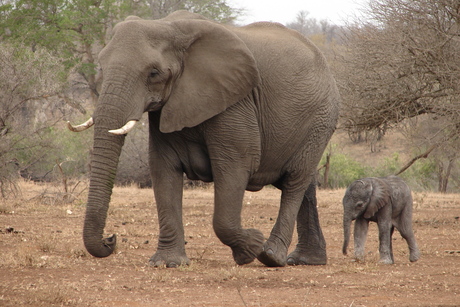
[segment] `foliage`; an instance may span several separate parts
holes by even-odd
[[[383,164],[378,168],[377,168],[375,172],[377,176],[388,176],[394,174],[400,169],[401,165],[400,157],[399,153],[392,153],[394,154],[390,157],[385,157],[384,160]]]
[[[151,19],[159,19],[164,17],[177,10],[187,10],[191,12],[200,14],[207,18],[224,23],[234,21],[242,11],[241,9],[234,8],[229,5],[227,0],[155,0],[157,1],[150,0],[148,1],[139,1],[139,3],[143,3],[145,7],[150,5],[149,16],[138,15],[144,18]]]
[[[54,55],[64,60],[66,71],[69,76],[72,71],[77,71],[87,83],[87,88],[92,91],[93,99],[97,98],[96,69],[97,64],[95,55],[105,43],[106,32],[123,13],[126,8],[126,5],[119,5],[117,0],[103,0],[99,1],[91,0],[19,0],[0,6],[0,13],[3,17],[0,22],[0,39],[12,43],[18,43],[29,48],[34,51],[40,48],[44,48]]]
[[[399,175],[401,177],[405,180],[414,191],[418,191],[422,190],[429,191],[438,191],[438,180],[437,175],[438,167],[438,163],[435,158],[429,158],[427,159],[422,159],[418,160],[405,172]],[[395,153],[390,157],[388,157],[374,170],[375,176],[387,176],[396,173],[402,166],[403,161],[401,161],[399,154]]]
[[[426,160],[420,160],[415,163],[408,171],[400,175],[409,185],[414,191],[418,191],[422,190],[427,191],[437,191],[436,167],[437,169],[436,163],[431,159]]]
[[[227,23],[232,22],[241,14],[242,10],[237,8],[234,8],[229,5],[226,0],[195,0],[191,1],[183,1],[183,9],[188,10],[192,12],[198,13],[210,19],[223,23]]]
[[[49,0],[43,1],[29,0],[14,1],[14,5],[4,5],[0,7],[4,17],[0,30],[3,40],[18,41],[34,50],[39,46],[55,52],[66,59],[69,68],[75,65],[78,58],[87,52],[85,48],[95,43],[103,44],[106,30],[113,17],[120,15],[120,9],[115,0],[96,1],[92,0],[79,0],[75,1],[63,0]]]
[[[401,158],[399,153],[395,153],[389,157],[385,157],[382,161],[373,163],[371,167],[360,161],[358,161],[352,157],[338,151],[336,144],[332,144],[329,148],[323,155],[320,165],[324,164],[326,160],[326,156],[330,153],[330,167],[328,181],[329,187],[333,189],[340,188],[345,188],[351,184],[354,180],[367,177],[383,177],[395,174],[399,170],[405,162]],[[437,173],[439,160],[438,162],[435,158],[419,159],[405,172],[398,176],[405,180],[414,191],[438,191],[438,180]],[[321,177],[322,172],[318,173]],[[455,176],[459,175],[455,172]]]
[[[51,142],[52,148],[51,153],[44,159],[41,162],[42,167],[49,171],[52,171],[48,180],[54,180],[59,179],[63,175],[74,178],[82,176],[89,168],[88,163],[92,146],[92,133],[77,133],[73,134],[69,137],[70,132],[64,127],[60,126],[48,130],[48,137],[53,141]],[[62,164],[62,171],[56,169],[56,164]]]
[[[371,173],[371,169],[367,167],[350,157],[342,153],[336,152],[337,145],[332,145],[328,151],[324,153],[319,165],[322,165],[325,163],[327,154],[331,153],[330,164],[330,170],[328,178],[328,184],[330,188],[342,188],[346,187],[350,184],[355,180],[366,177]]]

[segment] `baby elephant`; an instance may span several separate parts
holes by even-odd
[[[412,229],[412,200],[411,191],[407,184],[400,178],[395,176],[377,178],[373,177],[356,180],[347,188],[343,201],[344,212],[343,221],[344,233],[343,254],[346,255],[350,236],[350,229],[352,221],[355,220],[354,235],[354,253],[357,260],[364,260],[364,248],[368,229],[369,221],[377,222],[379,231],[379,243],[380,262],[386,264],[394,264],[392,245],[392,236],[395,226],[408,244],[410,253],[409,260],[412,262],[418,261],[420,254]]]

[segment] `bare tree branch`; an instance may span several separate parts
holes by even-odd
[[[399,175],[405,171],[411,166],[418,160],[424,158],[426,159],[431,152],[440,145],[438,144],[434,144],[436,145],[433,145],[427,150],[423,153],[419,155],[418,155],[412,159],[403,167],[395,174],[396,176]]]

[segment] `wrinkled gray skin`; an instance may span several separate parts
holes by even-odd
[[[354,181],[348,188],[343,199],[344,214],[343,219],[344,236],[343,253],[346,256],[350,235],[350,229],[352,221],[355,220],[354,235],[354,248],[355,258],[360,261],[364,261],[364,250],[368,229],[369,221],[377,222],[379,231],[379,244],[380,262],[386,264],[393,264],[394,260],[392,246],[392,235],[396,227],[408,244],[410,253],[409,260],[412,262],[418,261],[420,254],[416,242],[412,227],[412,202],[411,190],[401,178],[394,176],[389,177],[373,178],[366,178]]]
[[[182,208],[183,172],[191,179],[214,182],[215,204],[213,227],[218,238],[231,248],[236,264],[248,264],[256,258],[268,266],[283,266],[289,264],[326,264],[325,241],[320,227],[316,205],[314,173],[323,152],[335,128],[338,115],[339,96],[334,80],[320,51],[301,35],[278,24],[258,23],[242,27],[224,26],[188,12],[178,11],[161,20],[141,20],[133,16],[115,26],[112,39],[99,55],[103,78],[99,100],[94,115],[95,130],[89,193],[83,235],[85,245],[89,253],[97,257],[107,257],[114,251],[116,236],[103,238],[107,212],[124,137],[109,134],[108,130],[121,128],[128,120],[139,120],[143,112],[149,113],[150,145],[149,159],[159,222],[159,239],[157,251],[150,259],[151,265],[173,267],[189,263],[185,248]],[[242,201],[245,190],[256,191],[271,183],[282,190],[279,215],[267,242],[259,229],[242,229],[241,220]],[[288,247],[291,243],[296,217],[298,224],[299,242],[295,251],[287,257]]]

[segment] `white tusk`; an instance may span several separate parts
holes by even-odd
[[[114,130],[109,130],[108,132],[112,134],[118,135],[122,135],[126,134],[130,132],[137,122],[136,120],[130,120],[122,127],[118,129]]]
[[[73,126],[68,120],[67,122],[67,126],[70,131],[76,132],[80,132],[85,130],[89,128],[94,125],[94,122],[92,117],[84,123],[76,126]]]

